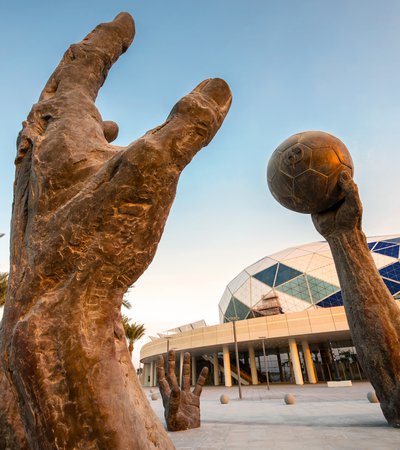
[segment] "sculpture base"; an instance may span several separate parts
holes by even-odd
[[[352,385],[352,381],[350,380],[346,380],[342,381],[331,381],[327,382],[327,386],[328,388],[337,387],[351,387]]]

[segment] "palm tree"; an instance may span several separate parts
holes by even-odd
[[[126,297],[126,295],[130,293],[131,291],[135,286],[133,285],[129,287],[124,296],[122,302],[122,306],[123,306],[127,309],[131,309],[132,306],[130,302]]]
[[[125,298],[123,298],[122,302],[122,306],[123,306],[128,309],[131,309],[131,305],[132,306],[130,302],[130,301]]]
[[[0,273],[0,307],[4,305],[5,301],[6,292],[8,283],[8,273]]]
[[[145,333],[145,329],[143,324],[139,324],[135,322],[131,323],[129,322],[129,318],[123,314],[122,318],[122,322],[124,329],[126,338],[128,339],[129,345],[128,347],[130,355],[132,356],[133,349],[134,347],[134,343],[142,337],[143,337]]]

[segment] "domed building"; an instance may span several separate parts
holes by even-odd
[[[276,313],[277,309],[282,313],[287,313],[301,311],[311,308],[327,308],[343,305],[339,282],[332,255],[328,243],[324,241],[290,248],[262,259],[246,268],[228,284],[219,303],[220,322],[229,322],[231,317],[235,317],[239,320],[248,319]],[[375,263],[388,289],[396,298],[400,298],[400,290],[399,237],[377,237],[368,239],[368,244]]]
[[[228,284],[219,303],[220,325],[208,326],[202,321],[180,327],[161,334],[141,349],[141,360],[144,364],[143,375],[145,385],[156,385],[155,361],[160,354],[166,354],[169,349],[175,349],[183,362],[183,353],[189,351],[192,356],[192,380],[196,379],[198,373],[205,364],[210,367],[209,384],[230,386],[235,383],[248,384],[291,382],[297,384],[336,381],[347,381],[364,379],[351,338],[345,314],[339,282],[329,245],[324,241],[293,247],[264,258],[244,269]],[[383,281],[395,299],[400,299],[400,265],[399,258],[400,236],[381,236],[367,239],[370,252]],[[182,363],[180,363],[180,375],[182,375]]]

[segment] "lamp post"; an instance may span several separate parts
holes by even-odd
[[[236,361],[237,373],[238,381],[239,399],[242,400],[241,378],[240,375],[240,366],[238,348],[237,338],[236,331],[236,320],[239,318],[235,316],[236,317],[231,317],[227,319],[231,321],[232,321],[233,327],[233,331],[235,347]]]
[[[265,341],[266,337],[264,336],[258,338],[261,339],[262,339],[262,343],[263,351],[264,362],[266,373],[267,385],[267,389],[270,390],[269,378],[268,367],[266,352],[265,347]]]
[[[328,341],[328,344],[331,357],[333,365],[335,377],[335,381],[340,381],[341,379],[336,359],[334,355],[331,341]]]

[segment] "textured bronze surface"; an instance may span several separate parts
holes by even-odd
[[[184,356],[183,366],[182,385],[180,390],[175,372],[175,353],[172,349],[168,353],[168,357],[167,380],[165,376],[164,363],[164,357],[160,355],[157,367],[157,373],[160,392],[162,396],[164,408],[164,414],[166,421],[167,427],[169,431],[180,431],[200,427],[200,397],[204,383],[208,374],[208,367],[203,367],[193,391],[190,391],[190,353],[186,352]]]
[[[361,226],[362,216],[362,207],[357,188],[349,174],[345,171],[338,180],[345,195],[344,201],[329,211],[312,215],[313,222],[317,230],[329,243],[339,278],[346,313],[353,341],[362,367],[375,390],[385,417],[390,425],[400,428],[400,311],[378,272],[371,255]]]
[[[300,213],[313,213],[326,210],[343,198],[343,194],[337,182],[340,174],[343,170],[347,170],[353,175],[353,163],[350,155],[345,145],[336,137],[322,131],[309,131],[296,134],[290,137],[277,147],[269,161],[267,171],[268,186],[275,199],[285,207]]]
[[[134,22],[129,14],[121,13],[112,22],[101,24],[81,42],[70,47],[43,90],[38,103],[34,105],[19,134],[12,223],[10,280],[0,334],[0,448],[63,449],[140,449],[173,447],[163,427],[154,414],[141,389],[126,346],[120,311],[123,294],[152,261],[174,198],[180,173],[199,150],[210,142],[222,123],[231,103],[230,87],[221,79],[205,80],[175,105],[165,123],[149,132],[125,148],[108,144],[118,135],[118,125],[103,120],[94,102],[111,66],[130,45],[134,36]]]

